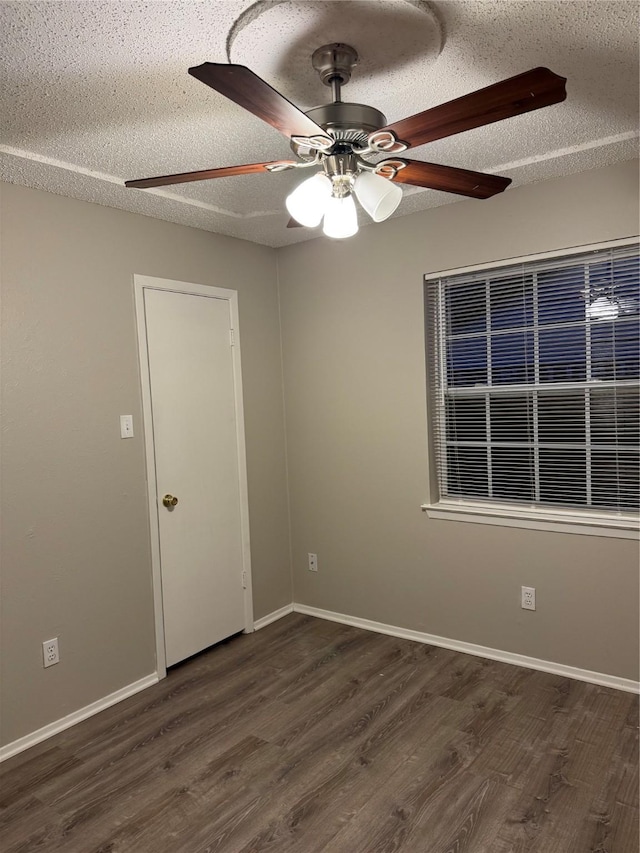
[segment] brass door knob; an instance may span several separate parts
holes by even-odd
[[[163,498],[162,502],[165,507],[170,508],[175,507],[178,503],[178,498],[167,493]]]

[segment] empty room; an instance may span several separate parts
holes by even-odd
[[[639,841],[638,695],[640,691],[640,405],[639,4],[622,0],[179,0],[104,2],[21,2],[0,2],[1,471],[0,851],[22,853],[638,853]]]

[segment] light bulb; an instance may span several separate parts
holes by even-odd
[[[331,194],[332,188],[331,181],[322,173],[316,173],[315,175],[299,184],[286,199],[286,207],[291,216],[300,224],[307,227],[316,227],[320,222],[325,212],[326,206]]]
[[[329,198],[325,211],[323,231],[326,236],[338,239],[349,237],[357,233],[358,229],[357,214],[355,203],[351,195],[339,198],[333,197]]]
[[[355,193],[361,205],[376,223],[386,219],[394,213],[403,197],[401,187],[386,178],[369,171],[363,171],[357,177],[355,183]]]

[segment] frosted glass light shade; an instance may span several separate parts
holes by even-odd
[[[367,170],[359,174],[355,182],[355,193],[361,205],[375,222],[380,222],[392,215],[397,208],[402,198],[402,192],[401,187],[390,180]]]
[[[325,212],[327,203],[331,196],[332,186],[330,179],[322,173],[318,173],[299,184],[287,198],[285,204],[290,215],[300,224],[307,227],[316,227],[320,222]]]
[[[340,198],[331,197],[328,201],[324,217],[324,224],[323,231],[326,236],[338,239],[349,237],[357,233],[358,229],[357,214],[355,203],[351,195]]]

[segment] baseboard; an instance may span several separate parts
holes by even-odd
[[[158,679],[157,673],[152,673],[82,708],[0,748],[0,762],[5,760],[53,736],[127,698],[157,683]]]
[[[292,603],[268,614],[254,623],[254,630],[258,630],[293,612],[344,624],[379,633],[426,644],[442,647],[463,653],[545,672],[632,693],[640,693],[640,682],[612,675],[592,671],[430,634],[296,603]],[[0,748],[0,762],[5,760],[136,694],[158,682],[158,673],[152,673],[68,715]]]
[[[133,695],[158,682],[158,673],[153,673],[105,697],[4,746],[0,747],[0,763],[25,750]],[[254,622],[254,630],[258,630],[293,612],[293,602],[269,614]]]
[[[293,612],[294,608],[293,602],[279,609],[270,613],[254,622],[254,631],[259,630]]]
[[[295,612],[413,641],[445,648],[460,652],[557,675],[633,693],[640,693],[640,683],[634,680],[592,671],[469,643],[442,637],[422,632],[398,627],[300,604],[294,603],[293,608]]]

